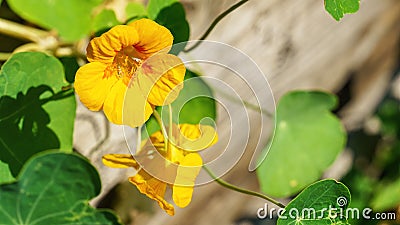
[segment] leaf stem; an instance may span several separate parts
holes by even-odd
[[[245,189],[238,187],[227,182],[217,177],[216,176],[209,168],[204,165],[203,164],[203,169],[219,184],[222,186],[235,191],[249,195],[255,196],[266,200],[282,208],[285,208],[286,206],[278,201],[267,196],[263,194]]]
[[[0,33],[1,33],[14,37],[38,43],[42,41],[45,37],[49,36],[48,32],[30,27],[17,23],[7,20],[0,18]]]
[[[245,3],[249,1],[250,0],[242,0],[240,1],[229,8],[221,14],[214,20],[206,31],[193,46],[188,48],[188,49],[183,50],[183,52],[188,52],[194,49],[199,46],[202,42],[201,41],[206,39],[211,32],[215,27],[222,19],[233,11],[238,8]]]
[[[168,136],[164,125],[160,115],[157,110],[154,110],[153,114],[155,118],[161,129],[161,131],[164,137],[164,148],[166,152],[168,149]]]

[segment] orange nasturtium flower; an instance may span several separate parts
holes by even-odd
[[[195,180],[200,171],[203,162],[201,157],[196,151],[205,149],[216,143],[218,138],[216,132],[213,127],[204,125],[198,125],[182,124],[178,126],[174,125],[172,137],[167,151],[164,147],[164,138],[160,130],[155,133],[147,140],[143,141],[140,151],[133,156],[128,154],[110,154],[103,156],[103,163],[107,166],[117,168],[126,168],[133,167],[137,172],[135,176],[129,178],[129,181],[135,185],[141,193],[158,202],[159,206],[163,209],[170,215],[174,215],[174,206],[168,202],[164,198],[167,186],[172,187],[172,197],[174,202],[177,206],[182,208],[187,206],[191,201]],[[189,147],[195,145],[195,150]]]
[[[181,82],[183,81],[186,69],[179,58],[168,53],[173,43],[173,37],[168,29],[149,19],[141,19],[126,25],[117,25],[102,35],[91,40],[87,48],[87,58],[89,63],[81,67],[76,74],[74,87],[82,103],[92,111],[103,110],[108,119],[115,124],[125,124],[134,127],[142,125],[152,114],[155,106],[168,105],[177,97],[182,87]]]

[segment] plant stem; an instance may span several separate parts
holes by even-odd
[[[161,129],[161,131],[164,137],[164,148],[166,152],[168,149],[168,136],[164,125],[160,115],[157,110],[154,110],[153,114],[155,118]]]
[[[0,61],[5,61],[9,59],[12,55],[12,53],[4,52],[0,52]]]
[[[263,194],[245,189],[238,187],[227,182],[217,177],[216,176],[209,168],[204,165],[203,164],[203,169],[219,184],[222,186],[235,191],[246,194],[258,197],[266,200],[282,208],[283,208],[287,207],[283,204],[274,199],[271,198]]]
[[[25,40],[27,40],[38,43],[42,41],[45,37],[49,36],[48,32],[30,27],[24,25],[0,18],[0,33],[6,34],[7,35]]]
[[[201,41],[206,39],[211,32],[220,21],[226,16],[239,7],[245,3],[249,1],[250,0],[242,0],[232,6],[221,14],[214,20],[206,31],[200,38],[193,46],[187,49],[183,50],[183,52],[188,52],[194,49],[199,46],[202,42]]]

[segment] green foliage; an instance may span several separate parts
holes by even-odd
[[[159,14],[163,9],[168,7],[175,3],[179,3],[179,1],[177,0],[149,0],[147,7],[147,10],[149,18],[155,20]]]
[[[134,2],[129,2],[127,5],[125,10],[126,16],[129,19],[127,20],[134,19],[135,19],[147,17],[147,13],[146,9],[143,5],[143,4],[138,3]]]
[[[173,122],[180,124],[186,123],[193,124],[198,124],[201,122],[204,124],[213,125],[212,121],[203,120],[208,117],[210,120],[215,121],[216,117],[216,105],[211,88],[195,73],[187,69],[185,76],[184,87],[181,91],[177,99],[171,104],[173,112]],[[142,138],[146,138],[148,133],[150,135],[161,129],[153,116],[146,123],[145,128],[148,130],[143,129]],[[169,112],[167,107],[158,107],[158,110],[164,121],[168,122]]]
[[[371,205],[373,209],[380,212],[396,208],[400,203],[400,179],[396,179],[398,180],[394,182],[383,182],[376,191],[375,193],[376,193],[371,202]]]
[[[0,197],[1,201],[0,210],[0,220],[2,224],[16,225],[21,224],[35,224],[39,225],[44,224],[120,224],[115,215],[108,211],[95,209],[88,204],[88,201],[99,194],[101,187],[100,179],[96,170],[87,160],[75,154],[57,153],[48,153],[38,155],[27,162],[18,177],[18,181],[10,184],[2,184],[0,187]]]
[[[309,184],[319,179],[325,169],[327,169],[344,147],[346,137],[345,132],[338,118],[329,111],[335,107],[337,100],[335,96],[327,93],[319,92],[295,91],[287,94],[281,98],[277,107],[276,131],[272,141],[270,149],[265,159],[257,170],[257,174],[260,182],[261,188],[265,193],[275,196],[284,197],[297,193]]]
[[[11,182],[15,180],[15,179],[12,175],[7,164],[2,162],[1,160],[0,163],[0,183]]]
[[[330,13],[332,17],[338,21],[342,18],[343,18],[344,14],[353,13],[357,12],[359,9],[360,4],[360,0],[325,0],[325,7],[326,11]]]
[[[92,12],[94,8],[100,4],[103,0],[87,0],[83,1],[79,0],[56,0],[58,1],[50,0],[6,0],[14,12],[23,18],[29,21],[48,29],[54,29],[58,31],[61,37],[67,41],[75,41],[83,37],[88,34],[91,28],[92,18]]]
[[[13,55],[3,66],[0,72],[0,93],[3,93],[0,99],[0,138],[1,142],[0,149],[0,160],[8,164],[13,175],[16,176],[26,160],[36,153],[46,150],[53,149],[59,149],[62,151],[71,151],[72,147],[73,126],[74,124],[76,103],[72,90],[68,91],[62,91],[62,87],[69,84],[64,80],[64,72],[62,64],[55,58],[42,53],[25,52]]]
[[[105,9],[98,14],[96,16],[93,21],[92,28],[93,31],[100,31],[106,29],[108,29],[114,26],[121,24],[117,19],[116,16],[115,12],[113,10]]]
[[[181,3],[176,2],[166,7],[162,8],[155,19],[155,21],[169,29],[174,37],[174,44],[177,44],[172,47],[171,53],[176,55],[186,47],[186,43],[189,39],[190,31],[189,25],[186,19],[185,11]],[[179,45],[178,43],[183,43]],[[149,13],[150,15],[150,10]]]
[[[277,225],[287,225],[291,224],[308,225],[338,225],[340,224],[344,225],[349,224],[345,217],[346,213],[345,212],[351,199],[350,193],[347,187],[343,184],[334,180],[329,179],[317,182],[304,189],[301,193],[286,206],[285,211],[279,219]],[[297,215],[298,217],[294,219],[292,215]]]

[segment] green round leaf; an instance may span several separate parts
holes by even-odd
[[[359,10],[360,0],[325,0],[325,8],[327,12],[331,14],[332,17],[338,21],[342,18],[343,18],[344,14],[357,12]]]
[[[31,160],[25,165],[18,178],[18,181],[10,184],[4,184],[0,185],[0,197],[1,201],[0,210],[0,220],[2,224],[16,225],[23,224],[37,225],[48,224],[83,224],[87,225],[98,224],[120,224],[115,215],[108,211],[102,210],[97,210],[89,205],[88,201],[99,194],[101,186],[100,179],[96,170],[87,160],[75,154],[57,153],[39,154]]]
[[[62,87],[69,84],[65,81],[63,66],[56,58],[42,53],[25,52],[13,55],[3,66],[0,72],[0,93],[2,93],[0,100],[0,160],[8,164],[13,175],[16,176],[24,163],[28,159],[33,155],[41,151],[52,149],[59,149],[62,151],[72,151],[72,143],[73,129],[76,106],[75,99],[72,90],[66,92],[62,91]]]
[[[288,225],[292,224],[305,225],[337,225],[341,224],[343,225],[348,224],[346,217],[346,210],[350,202],[351,198],[348,188],[343,184],[334,180],[329,179],[316,182],[305,189],[285,207],[285,210],[278,220],[277,225]]]
[[[297,193],[305,187],[320,178],[322,174],[333,162],[344,147],[346,138],[345,131],[338,118],[329,111],[335,107],[337,101],[334,95],[322,92],[295,91],[289,93],[282,97],[277,107],[276,130],[269,151],[257,171],[262,191],[272,196],[285,197]],[[264,151],[265,154],[268,148]]]
[[[67,41],[75,41],[85,36],[90,32],[93,9],[100,4],[103,0],[55,0],[7,0],[8,3],[13,11],[23,18],[29,21],[48,29],[54,29],[58,31],[60,36]]]

